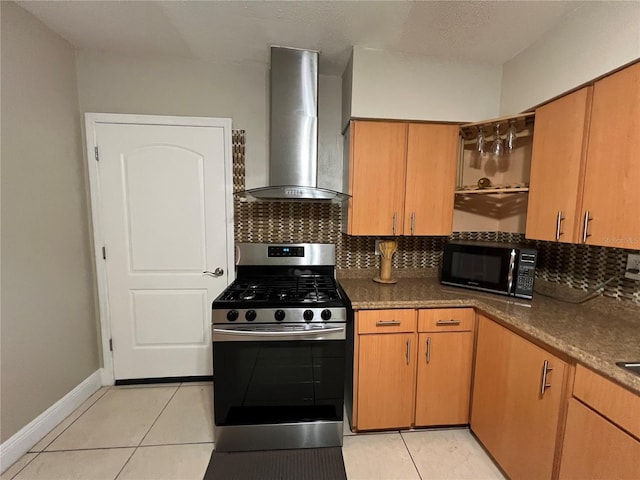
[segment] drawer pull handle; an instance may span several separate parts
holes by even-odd
[[[459,320],[453,319],[449,319],[447,320],[437,320],[436,323],[437,326],[451,326],[460,325],[461,321]]]
[[[427,338],[426,347],[427,345],[426,354],[426,362],[427,364],[430,363],[431,351],[431,337],[429,337]]]
[[[398,320],[380,320],[376,322],[376,326],[397,326],[401,324],[402,323]]]
[[[542,375],[540,394],[540,398],[544,397],[545,390],[551,387],[551,383],[547,383],[547,378],[548,372],[553,370],[553,368],[549,367],[549,363],[546,359],[543,364]]]

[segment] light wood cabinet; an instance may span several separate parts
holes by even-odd
[[[470,308],[455,308],[451,309],[426,309],[417,311],[412,309],[358,311],[356,315],[356,359],[354,370],[354,411],[352,424],[356,430],[398,429],[423,426],[467,424],[468,420],[473,348],[474,310]],[[418,324],[421,332],[416,333]]]
[[[396,235],[402,231],[405,184],[405,170],[408,124],[399,122],[352,121],[350,127],[349,193],[351,197],[348,201],[348,224],[347,233],[354,235]]]
[[[355,428],[362,430],[410,428],[413,418],[416,346],[416,311],[412,310],[385,310],[356,312],[357,333],[357,360],[355,376],[355,399],[354,420]],[[395,333],[394,329],[406,330],[411,327],[410,332]]]
[[[640,396],[578,364],[576,370],[573,388],[573,398],[569,402],[559,475],[559,479],[636,479],[640,477]]]
[[[557,448],[556,442],[561,415],[561,406],[566,395],[565,387],[567,366],[563,361],[486,317],[479,315],[471,420],[471,429],[510,478],[525,479],[552,479]]]
[[[526,237],[542,240],[578,243],[579,236],[583,170],[586,153],[586,144],[593,87],[586,87],[537,109],[532,151],[529,197],[526,226]]]
[[[457,166],[456,157],[458,149],[459,129],[457,125],[422,124],[410,123],[408,127],[408,137],[404,218],[402,231],[404,235],[449,235],[452,231],[456,170]]]
[[[451,233],[458,143],[458,125],[447,125],[376,121],[351,121],[349,129],[349,193],[351,197],[348,202],[346,233],[353,235],[446,235]]]
[[[640,187],[640,127],[640,63],[636,64],[595,83],[594,88],[584,184],[583,211],[582,215],[590,218],[586,227],[588,236],[585,243],[622,248],[640,249]]]
[[[640,442],[604,418],[575,399],[570,399],[569,403],[559,476],[560,480],[619,479],[637,480],[640,475]],[[636,423],[638,413],[636,410]]]
[[[435,310],[420,310],[418,323],[420,332],[418,341],[417,376],[415,416],[415,426],[457,425],[469,423],[469,404],[473,358],[473,321],[475,315],[473,309],[437,309]]]
[[[526,232],[528,238],[636,249],[640,249],[640,223],[637,218],[640,207],[640,191],[637,187],[640,177],[640,130],[637,123],[640,118],[640,62],[602,79],[587,87],[548,104],[536,110],[536,123],[532,155],[530,188]]]

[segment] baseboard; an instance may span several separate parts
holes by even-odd
[[[48,409],[0,445],[0,473],[2,473],[26,453],[52,430],[102,386],[102,368],[91,375]]]

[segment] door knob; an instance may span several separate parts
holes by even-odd
[[[219,277],[223,275],[225,270],[219,267],[212,272],[210,271],[204,271],[203,274],[209,275],[215,277]]]

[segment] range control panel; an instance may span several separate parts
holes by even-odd
[[[303,246],[268,246],[268,257],[304,257],[305,255]]]

